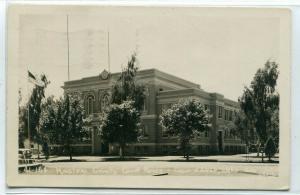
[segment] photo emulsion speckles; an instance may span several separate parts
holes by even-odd
[[[289,189],[289,95],[290,25],[289,9],[166,7],[42,6],[28,6],[10,6],[8,14],[8,52],[7,93],[8,105],[7,116],[8,152],[7,177],[9,186],[155,188],[230,189]],[[44,181],[40,178],[47,178],[50,182]]]

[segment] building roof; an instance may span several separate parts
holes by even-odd
[[[186,80],[181,78],[161,71],[156,69],[145,69],[143,70],[139,70],[137,74],[137,79],[141,79],[142,80],[148,78],[154,78],[171,82],[186,88],[193,88],[200,89],[200,85]],[[68,81],[64,82],[64,84],[63,88],[66,88],[80,85],[85,84],[96,84],[104,82],[107,82],[107,80],[102,80],[100,77],[100,73],[99,75],[90,77],[85,77],[81,79]],[[117,80],[120,74],[120,72],[115,72],[117,73],[111,73],[110,76],[111,80]]]

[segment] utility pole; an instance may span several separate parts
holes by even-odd
[[[108,40],[108,49],[107,47],[108,51],[108,57],[107,55],[108,59],[108,71],[110,74],[110,40],[108,39],[110,39],[109,35],[109,31],[107,32]]]
[[[69,62],[69,17],[67,14],[67,56],[68,70],[68,82],[70,79],[70,68],[69,65],[70,67]]]

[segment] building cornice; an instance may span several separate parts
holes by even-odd
[[[200,85],[191,82],[186,80],[155,69],[144,69],[146,70],[142,70],[138,71],[136,79],[142,81],[148,78],[150,78],[150,80],[155,78],[160,80],[167,81],[174,84],[184,87],[189,88],[195,88],[200,89]],[[106,80],[101,79],[100,76],[96,76],[88,77],[76,80],[68,81],[64,82],[64,86],[62,86],[63,89],[70,88],[76,88],[86,86],[94,85],[98,85],[117,82],[116,81],[121,73],[119,72],[115,73],[111,73],[109,78]]]

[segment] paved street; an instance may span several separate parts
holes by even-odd
[[[262,160],[256,157],[256,154],[252,154],[247,157],[243,155],[206,156],[191,158],[190,162],[185,162],[184,157],[178,156],[141,157],[132,158],[127,161],[116,161],[117,157],[108,157],[86,156],[74,157],[74,162],[68,162],[68,157],[52,157],[49,162],[43,162],[44,168],[36,171],[32,171],[28,174],[47,174],[70,175],[83,175],[87,174],[92,175],[145,175],[149,176],[153,175],[168,176],[224,176],[228,175],[233,176],[249,176],[272,177],[278,176],[278,163],[258,163]]]

